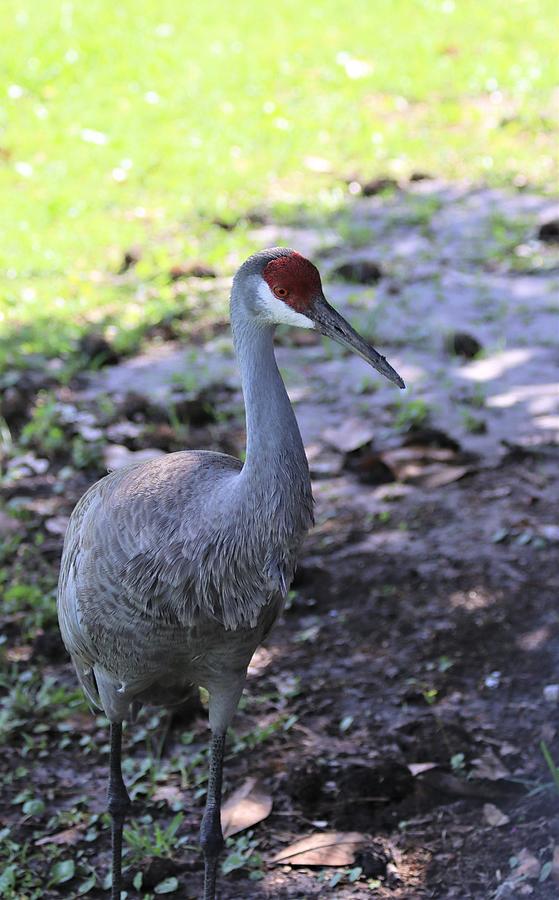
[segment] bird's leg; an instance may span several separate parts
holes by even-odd
[[[214,733],[212,737],[210,750],[209,773],[206,807],[202,821],[200,833],[200,844],[204,854],[205,865],[204,884],[204,900],[214,900],[215,896],[218,861],[218,857],[224,846],[224,842],[221,825],[221,799],[223,766],[225,743],[225,733]]]
[[[108,808],[112,818],[111,828],[112,850],[112,879],[111,900],[120,900],[121,896],[122,868],[122,835],[125,815],[130,805],[130,799],[123,780],[121,768],[122,723],[111,723],[110,730],[110,772],[108,794]]]

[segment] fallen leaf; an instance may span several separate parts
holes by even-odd
[[[32,646],[28,645],[21,645],[16,647],[11,648],[6,651],[6,658],[11,662],[23,662],[27,661],[31,658],[33,650]]]
[[[519,755],[521,752],[520,748],[506,741],[499,745],[499,751],[501,756],[514,755]]]
[[[154,887],[154,893],[160,895],[164,894],[173,893],[178,889],[179,885],[178,879],[174,875],[172,877],[165,879]]]
[[[439,766],[439,764],[434,762],[425,762],[423,763],[414,763],[408,764],[408,768],[411,773],[414,777],[423,773],[431,770]]]
[[[81,840],[83,832],[85,826],[74,826],[60,832],[50,835],[43,836],[34,842],[36,846],[41,846],[49,844],[72,846],[76,844]]]
[[[508,816],[501,811],[498,807],[491,803],[485,803],[483,807],[483,815],[486,822],[493,827],[499,827],[508,824],[510,820]]]
[[[300,839],[278,853],[271,859],[274,864],[287,864],[297,866],[345,866],[353,864],[356,852],[364,842],[364,836],[356,832],[320,832]]]
[[[516,881],[522,878],[537,878],[540,872],[541,866],[538,860],[527,848],[523,848],[520,852],[516,854],[518,860],[518,864],[514,870],[514,877]]]
[[[326,428],[322,434],[322,438],[331,446],[343,453],[349,453],[363,446],[371,441],[374,435],[374,428],[368,423],[356,417],[351,417],[343,422],[339,427]]]
[[[221,821],[224,837],[229,837],[257,824],[268,816],[272,809],[272,797],[255,778],[249,778],[224,803],[221,810]]]
[[[431,471],[424,476],[420,482],[422,486],[430,489],[434,489],[451,483],[461,479],[473,470],[469,467],[463,466],[441,466],[431,467]]]
[[[450,463],[455,459],[456,455],[452,449],[446,447],[406,445],[405,446],[383,451],[382,458],[397,474],[400,479],[405,480],[408,474],[408,470],[413,473],[422,471],[425,466],[432,463]]]
[[[499,759],[491,748],[487,748],[484,752],[481,757],[472,761],[473,770],[472,776],[476,778],[492,780],[493,781],[510,778],[510,772]]]
[[[449,464],[455,459],[455,453],[449,447],[407,446],[382,452],[381,458],[395,474],[398,481],[410,483],[428,488],[436,488],[453,482],[462,478],[473,470],[470,466],[461,466]]]
[[[153,794],[152,798],[154,802],[165,801],[170,805],[176,801],[183,799],[183,794],[178,786],[174,784],[165,784],[159,786]]]

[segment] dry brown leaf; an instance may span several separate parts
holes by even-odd
[[[451,483],[459,480],[473,470],[469,467],[465,466],[456,466],[434,465],[426,475],[420,482],[423,487],[434,489]]]
[[[85,826],[74,826],[60,832],[42,837],[35,841],[35,846],[40,846],[50,844],[70,846],[77,844],[81,840],[83,832]]]
[[[485,803],[483,807],[483,815],[486,822],[493,827],[499,827],[508,824],[510,820],[508,816],[501,811],[498,807],[491,803]]]
[[[157,802],[160,801],[165,801],[170,805],[174,802],[183,799],[183,794],[177,784],[163,784],[157,788],[152,797],[153,801]]]
[[[383,451],[382,456],[387,463],[399,473],[407,467],[413,465],[422,466],[426,466],[433,463],[450,463],[455,459],[456,455],[452,450],[445,448],[438,448],[409,445],[405,446]]]
[[[32,645],[21,645],[16,647],[11,648],[6,651],[6,658],[11,662],[26,662],[31,658],[33,651]]]
[[[382,452],[381,459],[391,468],[399,482],[409,483],[428,488],[434,488],[445,485],[460,479],[473,470],[469,467],[449,464],[456,458],[455,452],[446,448],[440,448],[408,446]]]
[[[356,852],[362,845],[364,841],[364,836],[356,832],[320,832],[300,839],[282,850],[271,859],[274,864],[287,864],[295,866],[345,866],[353,864]]]
[[[510,778],[510,772],[500,760],[491,748],[487,748],[483,753],[481,757],[472,761],[473,770],[472,775],[474,778],[486,779],[494,781]]]
[[[323,439],[331,446],[343,453],[349,453],[369,443],[372,439],[374,435],[374,428],[367,422],[355,417],[346,420],[338,427],[327,428],[322,434]]]
[[[224,837],[229,837],[255,825],[266,818],[270,813],[273,805],[271,796],[255,778],[249,778],[224,803],[221,810],[221,821]]]

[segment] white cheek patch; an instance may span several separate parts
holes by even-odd
[[[283,324],[310,329],[315,327],[313,321],[305,315],[294,310],[286,303],[275,296],[266,282],[263,279],[258,286],[258,294],[262,311],[266,313],[270,321],[279,324]]]

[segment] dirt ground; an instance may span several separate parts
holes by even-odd
[[[259,226],[261,244],[288,243],[312,255],[325,273],[326,294],[387,356],[410,386],[403,396],[368,372],[365,364],[303,334],[280,332],[278,356],[307,446],[316,503],[316,526],[306,543],[285,614],[253,661],[226,762],[225,795],[256,777],[261,807],[273,806],[267,817],[229,839],[219,896],[225,900],[257,898],[451,898],[491,900],[529,896],[546,900],[559,896],[559,785],[544,754],[559,764],[559,615],[557,610],[559,525],[559,385],[559,257],[556,244],[537,239],[539,226],[557,215],[557,205],[541,196],[442,184],[428,179],[394,194],[361,198],[327,228]],[[0,881],[0,897],[106,896],[101,884],[109,866],[108,823],[103,817],[107,756],[107,725],[73,699],[61,721],[53,722],[38,703],[0,746],[5,773],[1,787],[3,824],[26,851],[21,863],[47,885],[41,894]],[[243,424],[238,381],[227,330],[219,326],[206,340],[189,346],[159,339],[140,356],[106,368],[61,390],[60,402],[95,417],[100,397],[110,396],[115,408],[101,426],[108,439],[102,453],[109,465],[183,446],[202,446],[242,452]],[[146,710],[126,731],[126,780],[132,785],[134,826],[127,844],[126,896],[201,896],[201,863],[195,846],[204,798],[206,726],[204,709],[194,702],[172,717]],[[66,516],[92,476],[87,469],[68,473],[60,491],[60,465],[38,473],[29,461],[5,476],[0,493],[5,503],[26,497],[31,520],[46,530],[35,565],[56,571]],[[75,683],[52,618],[22,643],[19,615],[10,612],[3,620],[9,662],[19,671],[38,669],[68,691]],[[332,831],[348,852],[343,866],[274,863],[274,856],[300,838]],[[161,420],[160,410],[177,401],[179,388],[191,426],[181,431]],[[46,801],[42,812],[24,814],[17,800],[24,786]],[[72,877],[54,884],[53,865],[61,859],[77,861]],[[180,379],[186,373],[197,386],[195,398]]]

